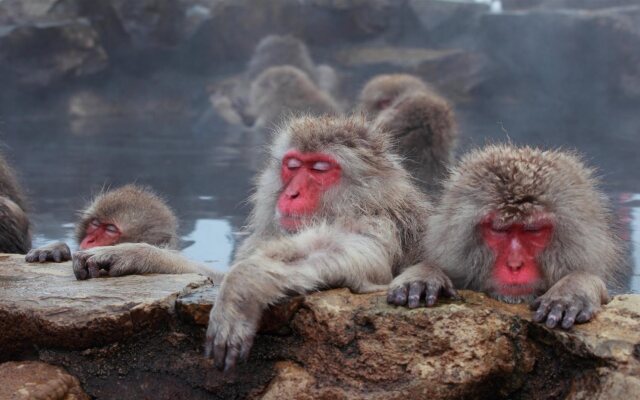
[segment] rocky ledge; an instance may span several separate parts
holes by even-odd
[[[217,289],[205,278],[195,275],[158,275],[76,281],[69,263],[36,265],[25,264],[20,256],[1,255],[0,262],[0,361],[12,361],[0,365],[0,388],[26,395],[37,389],[39,396],[57,399],[84,398],[77,381],[89,397],[101,399],[246,398],[405,399],[504,398],[521,399],[554,398],[636,398],[640,392],[640,295],[618,295],[593,322],[578,326],[568,332],[548,329],[532,322],[527,307],[502,304],[475,292],[462,292],[462,301],[447,301],[431,309],[409,310],[388,306],[382,294],[354,295],[345,290],[334,290],[296,298],[267,312],[249,361],[230,374],[222,375],[202,355],[204,328]]]

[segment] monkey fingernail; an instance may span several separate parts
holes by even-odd
[[[420,301],[420,297],[418,296],[411,296],[410,298],[409,296],[408,307],[411,308],[417,308],[419,305]]]
[[[433,295],[429,295],[426,302],[427,304],[427,306],[432,306],[436,303],[437,299],[437,296]]]
[[[546,326],[549,328],[553,328],[557,325],[557,321],[558,322],[556,318],[552,316],[549,316],[546,321]]]
[[[570,318],[569,319],[565,318],[562,323],[562,325],[561,325],[563,329],[570,329],[574,324],[574,319]]]

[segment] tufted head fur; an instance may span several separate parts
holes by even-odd
[[[611,226],[611,216],[607,199],[597,188],[593,170],[586,167],[576,154],[555,150],[545,151],[529,147],[519,147],[504,145],[492,145],[468,153],[452,171],[445,185],[443,195],[430,221],[427,236],[427,249],[432,260],[449,274],[458,286],[478,290],[485,290],[495,257],[481,239],[478,225],[485,216],[493,212],[498,223],[509,224],[516,221],[527,222],[535,213],[547,212],[555,225],[551,241],[538,260],[542,270],[547,289],[561,278],[571,272],[584,271],[600,276],[607,284],[615,284],[623,268],[621,245]]]
[[[76,226],[76,239],[79,244],[86,235],[86,230],[93,219],[97,219],[102,223],[111,223],[116,225],[122,233],[119,242],[146,243],[160,247],[177,248],[178,242],[177,230],[178,224],[176,217],[164,201],[149,188],[130,184],[119,188],[99,194],[91,202],[80,214],[80,220]]]

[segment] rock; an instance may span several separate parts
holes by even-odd
[[[67,400],[89,400],[90,398],[81,388],[78,379],[67,373],[62,368],[39,362],[29,361],[21,362],[7,362],[0,365],[0,398],[5,399],[23,399],[27,400],[34,399]]]
[[[94,74],[105,69],[108,64],[108,57],[99,40],[98,35],[87,20],[77,19],[69,21],[50,23],[46,22],[21,25],[9,27],[0,31],[0,70],[5,70],[0,76],[6,80],[7,84],[16,83],[36,87],[49,85],[70,77],[81,77]]]
[[[505,82],[509,82],[509,91],[513,94],[519,85],[524,94],[541,92],[571,104],[581,104],[588,99],[592,103],[605,100],[640,100],[640,54],[637,50],[640,45],[640,6],[591,11],[571,10],[537,10],[485,15],[482,20],[481,33],[484,48],[500,71],[497,76]]]
[[[463,97],[467,96],[492,76],[492,69],[486,56],[482,53],[458,49],[449,49],[443,50],[423,48],[404,47],[358,46],[337,52],[336,61],[344,67],[361,71],[365,71],[369,74],[394,73],[402,72],[417,75],[424,79],[449,97]]]
[[[442,47],[446,42],[450,47],[452,43],[467,43],[475,37],[474,33],[479,25],[481,16],[490,11],[490,5],[485,3],[480,3],[474,0],[451,1],[441,0],[409,0],[409,6],[420,22],[422,28],[425,32],[426,36],[423,41],[431,45],[436,45]]]
[[[78,281],[74,277],[70,262],[58,264],[26,264],[23,256],[0,255],[0,287],[2,294],[0,305],[0,359],[12,353],[35,345],[63,348],[87,348],[121,340],[143,330],[158,326],[170,319],[174,311],[175,299],[178,293],[190,284],[204,283],[206,278],[196,275],[157,276],[130,276],[120,279],[101,279]]]
[[[30,357],[64,368],[78,378],[87,394],[96,399],[185,398],[315,399],[500,398],[527,399],[552,398],[637,398],[640,382],[640,295],[619,295],[590,323],[576,326],[570,331],[552,330],[531,321],[531,311],[524,305],[508,305],[474,292],[462,291],[462,300],[444,301],[432,308],[411,310],[387,305],[384,293],[354,295],[344,289],[321,292],[279,304],[266,313],[249,359],[230,375],[222,375],[203,354],[204,327],[218,290],[201,277],[192,275],[159,275],[75,281],[67,264],[24,265],[20,256],[3,255],[0,264],[0,355],[4,358]],[[25,343],[37,344],[37,348],[15,351]]]

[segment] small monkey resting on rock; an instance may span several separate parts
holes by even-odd
[[[139,242],[167,248],[174,249],[178,247],[177,220],[172,210],[167,206],[165,202],[148,188],[130,184],[119,188],[102,193],[95,197],[85,209],[80,212],[80,219],[76,225],[76,239],[81,250],[99,246],[110,246],[120,243]],[[63,262],[71,259],[71,252],[68,246],[63,242],[55,242],[50,244],[30,251],[26,257],[26,262]]]
[[[604,303],[609,301],[606,284],[614,284],[625,268],[621,254],[621,243],[612,230],[609,206],[603,194],[597,190],[593,173],[573,154],[560,151],[544,151],[528,147],[519,148],[511,145],[492,145],[465,155],[445,184],[443,196],[429,220],[425,242],[429,260],[447,273],[457,287],[487,292],[490,296],[509,303],[529,302],[535,311],[534,320],[552,328],[558,326],[568,329],[574,324],[589,321]],[[391,303],[401,305],[407,302],[406,289],[398,284],[390,289],[389,299]]]

